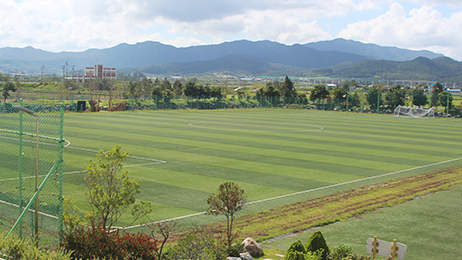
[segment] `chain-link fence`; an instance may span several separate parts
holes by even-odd
[[[63,106],[45,106],[26,104],[21,101],[15,104],[7,103],[0,103],[0,228],[9,235],[13,233],[22,238],[29,238],[35,240],[37,234],[40,245],[56,245],[60,238],[60,231],[62,227],[62,178],[63,134],[63,119],[64,111]]]
[[[56,93],[50,93],[37,95],[28,97],[29,102],[38,105],[52,105],[63,102],[65,111],[81,112],[86,111],[96,112],[101,110],[114,111],[153,110],[173,110],[196,109],[224,109],[247,108],[284,108],[307,109],[338,111],[360,112],[365,113],[385,113],[392,114],[397,105],[391,105],[386,102],[380,97],[373,100],[379,102],[372,104],[368,103],[365,92],[348,92],[343,98],[337,99],[330,97],[323,99],[310,99],[305,95],[300,95],[296,97],[277,97],[250,95],[225,95],[216,97],[202,96],[143,96],[136,98],[126,96],[101,94],[95,95],[86,94],[84,95],[60,95]],[[436,116],[443,116],[445,112],[449,112],[450,115],[458,117],[462,114],[460,107],[453,107],[446,111],[443,106],[440,109],[436,108]],[[15,100],[11,100],[11,104],[17,104],[19,99]],[[24,92],[22,95],[27,96]]]

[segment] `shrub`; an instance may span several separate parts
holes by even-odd
[[[287,260],[305,260],[305,254],[302,252],[297,251],[294,251],[287,253],[284,259]]]
[[[319,260],[322,258],[321,253],[322,255],[322,250],[321,250],[314,253],[310,252],[306,252],[306,253],[295,251],[291,252],[287,255],[286,255],[285,259],[290,260]]]
[[[142,259],[140,260],[157,259],[157,241],[151,237],[147,235],[142,233],[138,233],[134,234],[125,233],[119,240],[121,243],[129,259]]]
[[[349,246],[341,244],[339,246],[331,248],[330,251],[329,259],[336,260],[341,260],[347,257],[351,254],[352,254],[352,250],[351,246]]]
[[[186,236],[178,241],[177,245],[170,249],[164,256],[165,259],[182,259],[199,260],[197,259],[205,260],[226,259],[226,243],[222,239],[217,242],[214,238],[214,232],[209,229],[201,227],[194,227]]]
[[[113,232],[108,232],[103,228],[101,220],[95,223],[94,219],[91,219],[91,225],[88,227],[81,225],[75,227],[73,231],[63,232],[63,241],[61,245],[67,252],[71,252],[72,259],[156,259],[157,253],[157,241],[150,236],[141,233],[131,234],[125,233],[121,235],[117,229]]]
[[[240,257],[240,253],[244,252],[244,245],[241,243],[237,243],[239,244],[235,244],[228,248],[227,251],[228,256],[233,257]]]
[[[26,240],[22,239],[12,236],[5,240],[4,237],[6,236],[0,232],[0,258],[10,259],[25,260],[33,259],[40,260],[66,260],[71,259],[70,253],[65,253],[62,251],[48,251],[36,248],[32,243],[28,243]]]
[[[329,255],[329,249],[323,236],[321,232],[317,231],[312,234],[307,243],[306,247],[306,251],[309,252],[315,252],[322,249],[323,250],[322,255],[322,260],[326,260],[328,255]]]
[[[303,254],[305,253],[305,248],[301,241],[299,240],[292,243],[287,250],[285,255],[284,260],[288,260],[289,258],[290,257],[299,257],[297,256],[290,256],[291,254],[289,253],[295,252],[299,252]]]

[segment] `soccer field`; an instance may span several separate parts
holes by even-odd
[[[384,115],[281,109],[257,109],[239,110],[162,111],[67,114],[64,118],[64,138],[72,144],[65,149],[64,194],[79,200],[79,207],[85,207],[82,177],[85,165],[91,159],[95,159],[96,151],[112,149],[117,144],[122,145],[122,150],[131,152],[132,156],[125,161],[125,165],[131,176],[142,180],[142,193],[138,194],[138,199],[152,202],[153,212],[144,220],[157,221],[200,213],[198,216],[188,218],[189,222],[197,224],[219,219],[200,215],[207,208],[206,199],[222,182],[233,181],[243,187],[251,203],[242,214],[324,195],[369,184],[458,165],[462,162],[462,136],[460,132],[462,121],[455,119],[422,119],[396,118],[390,115]],[[126,215],[121,222],[130,223],[130,216]]]

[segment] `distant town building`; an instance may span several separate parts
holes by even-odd
[[[93,67],[86,67],[84,73],[84,75],[80,75],[72,76],[72,78],[76,81],[80,83],[84,83],[86,79],[87,80],[100,78],[98,79],[108,79],[115,80],[117,76],[117,72],[116,68],[106,68],[102,66],[104,65],[96,65]]]

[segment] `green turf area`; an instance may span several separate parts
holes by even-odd
[[[405,256],[405,260],[460,259],[460,246],[462,238],[459,233],[462,228],[460,217],[462,213],[461,198],[462,187],[460,186],[448,191],[443,191],[398,205],[362,215],[362,219],[352,218],[346,221],[336,223],[317,229],[323,233],[329,247],[345,244],[352,246],[354,254],[367,255],[366,248],[366,240],[375,236],[382,240],[390,242],[394,239],[408,246]],[[287,248],[296,240],[301,240],[305,245],[314,230],[302,234],[283,238],[278,240],[262,243],[263,247],[271,253],[270,249],[277,249],[280,254],[284,254]]]
[[[65,151],[65,169],[64,185],[65,193],[79,199],[83,198],[82,170],[89,159],[94,159],[96,154],[93,150],[114,148],[119,143],[124,151],[129,151],[135,156],[125,160],[132,177],[142,179],[142,192],[137,198],[153,202],[153,212],[148,216],[148,220],[161,220],[203,212],[207,207],[205,200],[223,182],[234,181],[244,188],[250,202],[296,193],[302,194],[256,203],[247,207],[241,214],[252,212],[390,179],[417,174],[461,164],[462,149],[461,121],[456,119],[420,119],[396,118],[390,115],[384,115],[281,109],[250,109],[242,110],[149,111],[135,112],[65,114],[64,121],[64,137],[72,143]],[[197,216],[186,221],[198,224],[221,219],[209,216]],[[128,223],[130,217],[126,216],[123,221]]]

